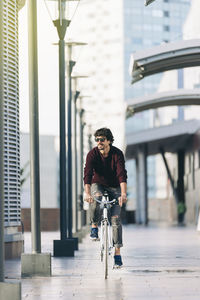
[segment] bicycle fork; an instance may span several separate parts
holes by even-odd
[[[112,252],[112,233],[110,229],[111,228],[110,223],[108,219],[108,212],[107,208],[104,208],[103,211],[103,219],[101,223],[101,234],[100,239],[101,243],[100,247],[101,245],[101,259],[102,257],[104,248],[104,244],[103,237],[105,233],[103,232],[104,226],[103,227],[104,222],[107,222],[108,226],[107,225],[108,235],[108,252],[110,256]]]

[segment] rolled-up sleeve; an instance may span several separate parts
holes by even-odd
[[[91,152],[89,152],[86,158],[86,161],[84,171],[84,184],[91,184],[93,175],[93,171],[94,161],[93,156]]]
[[[124,156],[122,152],[120,152],[119,154],[118,152],[117,163],[117,177],[119,181],[119,183],[126,182],[127,182],[127,172],[125,166],[125,161]]]

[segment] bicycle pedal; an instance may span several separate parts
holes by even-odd
[[[97,242],[95,241],[100,241],[100,238],[91,238],[91,241]]]
[[[113,265],[113,269],[121,269],[123,267],[118,265]]]

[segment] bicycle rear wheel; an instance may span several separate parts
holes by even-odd
[[[107,279],[108,273],[108,223],[106,222],[104,222],[104,275],[105,279]]]

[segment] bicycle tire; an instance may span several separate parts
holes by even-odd
[[[101,262],[103,262],[104,248],[104,228],[103,221],[101,221],[101,228],[100,243],[101,247],[100,248],[100,258]]]
[[[104,276],[106,280],[108,276],[108,224],[106,220],[104,223]]]
[[[103,249],[101,249],[100,254],[100,259],[102,263],[103,260]]]

